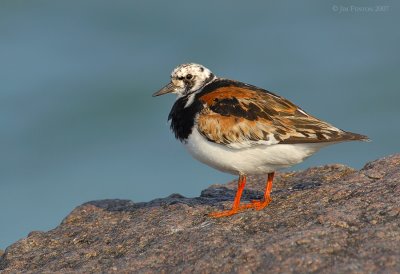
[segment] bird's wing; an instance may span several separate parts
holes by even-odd
[[[286,99],[260,88],[231,80],[224,80],[225,82],[199,96],[199,100],[203,103],[204,107],[197,117],[197,125],[199,133],[212,142],[226,145],[232,148],[242,148],[257,144],[265,144],[269,145],[276,144],[314,143],[329,142],[337,142],[351,140],[363,140],[368,138],[365,136],[344,131],[335,127],[308,114]]]

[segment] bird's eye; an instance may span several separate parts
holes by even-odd
[[[187,80],[192,79],[193,76],[191,74],[188,74],[186,75],[186,79],[189,79]]]
[[[177,78],[179,79],[177,80],[183,80],[185,78],[182,76]]]

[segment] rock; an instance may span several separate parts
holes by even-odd
[[[211,219],[206,215],[211,211],[230,207],[237,183],[233,182],[223,185],[214,185],[203,191],[199,198],[186,198],[178,194],[146,203],[136,203],[126,200],[107,200],[88,202],[78,207],[56,228],[47,232],[32,232],[25,238],[8,247],[0,260],[0,270],[4,273],[29,272],[77,272],[81,273],[118,272],[209,273],[235,272],[244,273],[258,272],[265,273],[400,273],[400,153],[369,163],[360,172],[340,164],[312,168],[302,171],[277,174],[272,195],[273,202],[262,211],[246,211],[228,218]],[[246,200],[261,197],[265,178],[252,176],[249,180],[244,196]]]

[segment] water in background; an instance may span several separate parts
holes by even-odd
[[[151,94],[168,82],[170,72],[176,65],[186,62],[198,62],[210,68],[215,74],[254,84],[276,92],[302,106],[305,110],[342,128],[369,135],[374,142],[341,144],[324,150],[296,168],[333,163],[344,163],[359,169],[366,161],[398,151],[400,100],[399,84],[400,4],[393,1],[254,1],[250,3],[241,1],[43,1],[9,1],[0,2],[0,202],[0,248],[4,248],[33,230],[47,230],[56,226],[74,207],[89,200],[115,198],[144,201],[178,192],[186,196],[196,196],[210,184],[227,182],[235,177],[211,169],[192,159],[170,133],[166,120],[175,96],[152,98]]]

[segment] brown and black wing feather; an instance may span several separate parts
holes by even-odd
[[[197,117],[197,126],[200,133],[210,141],[234,147],[245,147],[255,143],[276,144],[314,143],[327,142],[337,142],[355,140],[369,140],[366,136],[348,132],[339,129],[306,113],[296,105],[284,98],[254,86],[235,81],[223,79],[219,79],[208,85],[196,98],[202,103],[202,107]]]

